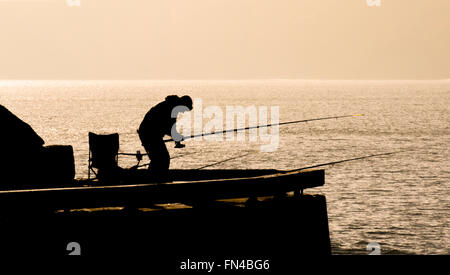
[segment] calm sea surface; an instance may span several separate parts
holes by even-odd
[[[144,151],[135,132],[147,110],[170,94],[188,94],[202,100],[204,108],[212,105],[219,106],[225,113],[225,106],[279,106],[281,121],[286,121],[346,114],[365,113],[364,117],[320,121],[279,127],[279,149],[274,152],[260,152],[260,143],[248,141],[186,141],[186,149],[174,149],[170,143],[169,150],[173,156],[189,153],[193,154],[172,160],[172,168],[196,168],[250,151],[255,152],[245,157],[224,163],[214,168],[265,168],[290,169],[354,157],[405,149],[414,149],[414,151],[340,164],[326,168],[326,185],[308,192],[326,194],[333,254],[367,254],[366,247],[369,242],[379,242],[382,254],[450,254],[449,228],[450,224],[450,82],[362,82],[340,81],[327,82],[315,81],[160,81],[86,81],[0,81],[0,103],[31,125],[47,144],[64,144],[73,146],[75,153],[77,178],[87,177],[88,149],[88,132],[105,133],[120,132],[121,152]],[[136,164],[135,159],[122,157],[119,161],[124,168]]]

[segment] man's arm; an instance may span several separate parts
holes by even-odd
[[[180,142],[185,139],[184,138],[177,130],[176,127],[176,119],[173,119],[171,130],[169,135],[170,135],[175,142],[175,148],[183,148],[186,146]]]

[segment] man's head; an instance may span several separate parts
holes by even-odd
[[[193,102],[190,96],[185,95],[180,98],[180,103],[181,103],[180,105],[186,106],[189,110],[189,111],[193,109]]]

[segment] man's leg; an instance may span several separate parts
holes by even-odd
[[[155,141],[151,147],[152,155],[152,160],[151,173],[156,176],[161,178],[165,178],[168,177],[168,173],[170,164],[170,156],[165,144],[165,143],[161,137],[158,141]]]
[[[151,161],[149,168],[150,175],[159,178],[165,178],[168,176],[168,172],[170,164],[170,156],[168,151],[162,138],[159,137],[157,138],[150,139],[143,143],[143,145],[148,154],[149,158]]]

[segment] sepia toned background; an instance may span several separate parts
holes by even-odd
[[[56,144],[73,145],[77,178],[86,178],[88,169],[88,132],[120,134],[120,152],[143,151],[136,130],[149,108],[161,101],[169,94],[188,95],[203,100],[205,106],[280,106],[280,122],[328,116],[364,113],[364,117],[326,121],[280,127],[280,149],[273,153],[257,153],[213,167],[239,169],[256,168],[292,169],[332,161],[397,150],[412,150],[405,153],[327,167],[325,186],[310,191],[326,195],[333,254],[367,254],[366,245],[371,242],[380,243],[382,254],[449,254],[450,200],[449,180],[450,96],[450,0],[382,0],[379,7],[368,5],[366,0],[83,0],[75,1],[55,0],[0,0],[0,103],[32,126],[48,145]],[[186,148],[181,151],[169,146],[171,155],[193,153],[188,157],[178,158],[171,163],[172,168],[193,169],[260,148],[258,143],[186,141]],[[123,168],[136,164],[136,159],[121,157],[119,163]]]
[[[79,6],[68,6],[66,0],[0,0],[0,79],[251,79],[255,78],[350,79],[435,79],[450,78],[450,0],[382,0],[380,7],[370,7],[365,0],[170,0],[163,1],[147,0],[79,0]]]

